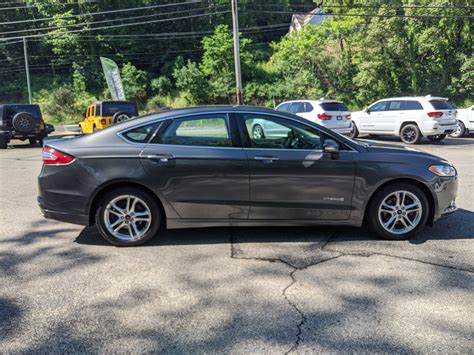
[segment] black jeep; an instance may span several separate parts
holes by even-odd
[[[35,144],[38,142],[41,146],[43,143],[43,139],[50,133],[54,131],[54,126],[45,123],[42,117],[40,108],[38,105],[30,104],[0,104],[0,149],[6,149],[11,139],[18,139],[23,141],[28,139],[30,144]]]

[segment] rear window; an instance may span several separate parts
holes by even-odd
[[[132,103],[120,103],[108,102],[102,104],[102,116],[112,116],[117,112],[124,112],[130,114],[134,116],[138,115],[138,113],[136,105]]]
[[[329,102],[327,103],[321,103],[320,105],[324,111],[349,111],[347,107],[341,102]]]
[[[435,110],[451,110],[455,108],[447,101],[443,100],[442,100],[432,100],[428,101],[430,102]]]
[[[41,116],[40,110],[39,106],[35,105],[10,105],[4,107],[5,111],[6,118],[11,119],[12,119],[14,115],[20,112],[26,112],[30,114],[35,118],[40,118]]]

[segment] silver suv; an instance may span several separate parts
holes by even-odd
[[[338,133],[346,135],[350,134],[352,129],[351,116],[349,109],[345,106],[343,102],[334,100],[327,100],[322,98],[318,100],[297,100],[284,102],[277,106],[275,110],[290,112],[335,131]]]

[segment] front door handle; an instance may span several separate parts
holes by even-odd
[[[277,161],[281,159],[279,157],[265,156],[256,156],[255,155],[254,160],[261,161],[264,163],[272,163],[273,161]]]
[[[144,156],[148,159],[153,160],[157,160],[161,162],[165,163],[175,158],[173,155],[168,155],[152,154],[150,155],[149,155]]]

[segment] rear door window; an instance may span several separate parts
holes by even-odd
[[[417,101],[405,101],[405,110],[423,110],[423,108],[421,104]]]
[[[397,111],[402,110],[404,109],[404,105],[405,101],[401,101],[397,100],[398,101],[392,101],[388,102],[388,104],[386,108],[386,110],[393,111]]]
[[[431,100],[429,101],[435,110],[453,110],[454,108],[448,101],[442,100]]]
[[[290,107],[290,111],[294,113],[304,113],[305,111],[305,104],[302,102],[293,102]]]
[[[161,136],[160,143],[163,144],[173,145],[196,146],[223,147],[232,147],[233,145],[230,136],[227,115],[223,114],[215,114],[213,115],[203,115],[187,117],[173,120]]]
[[[325,103],[321,103],[320,105],[324,111],[349,111],[347,107],[341,102],[327,102]]]

